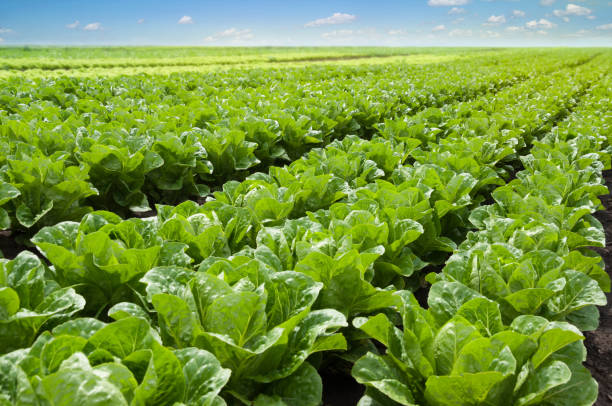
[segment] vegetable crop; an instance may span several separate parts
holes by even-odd
[[[611,139],[610,52],[587,50],[516,50],[464,55],[451,62],[417,65],[403,63],[231,69],[225,72],[92,77],[67,76],[34,78],[7,76],[0,87],[0,228],[28,247],[10,259],[0,259],[0,405],[112,404],[123,405],[239,405],[318,406],[326,385],[319,372],[336,365],[366,389],[358,405],[592,405],[597,397],[597,384],[583,364],[586,357],[583,332],[598,328],[598,306],[605,305],[611,282],[600,257],[590,247],[606,245],[603,227],[591,214],[603,207],[597,196],[608,194],[601,172],[610,168]],[[55,70],[58,62],[45,62],[42,69]],[[427,288],[427,304],[415,298]],[[19,61],[11,61],[5,69],[16,69]]]

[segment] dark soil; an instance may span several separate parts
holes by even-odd
[[[22,240],[16,236],[10,231],[0,231],[0,254],[1,252],[0,258],[5,257],[3,258],[13,259],[21,252],[25,250],[29,250],[40,256],[34,247],[29,247],[22,244],[17,241]]]
[[[365,391],[365,387],[357,382],[347,371],[337,369],[332,366],[321,370],[320,373],[323,383],[323,406],[351,406],[357,404]]]
[[[587,348],[587,359],[586,364],[593,376],[599,382],[599,394],[596,406],[612,406],[612,293],[607,293],[608,305],[600,308],[600,323],[599,328],[595,331],[585,333],[586,337],[585,344]],[[612,194],[600,197],[600,198],[606,209],[595,213],[595,217],[601,222],[604,227],[606,235],[606,247],[602,248],[594,248],[604,259],[606,271],[612,276]],[[609,190],[612,190],[612,170],[606,170],[604,174],[605,183]]]

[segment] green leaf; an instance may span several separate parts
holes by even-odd
[[[522,406],[541,404],[545,397],[548,391],[558,386],[566,383],[571,379],[572,373],[569,367],[564,363],[560,361],[552,361],[544,364],[530,375],[523,386],[521,387],[520,394],[522,396],[517,399],[516,406]]]
[[[324,284],[315,282],[309,276],[296,272],[287,271],[285,272],[276,272],[270,276],[270,282],[266,284],[266,289],[268,296],[267,300],[268,304],[266,309],[267,323],[273,326],[279,325],[289,319],[310,308],[318,297],[319,293]]]
[[[602,290],[597,282],[586,275],[576,271],[566,270],[564,274],[567,281],[563,289],[552,297],[547,304],[546,309],[546,315],[557,318],[590,305],[604,306],[607,302],[605,294]]]
[[[512,374],[516,374],[517,363],[510,349],[503,342],[486,338],[475,339],[463,346],[454,364],[450,375],[461,375],[465,373],[476,373],[488,371],[495,371],[500,372],[506,376]]]
[[[72,288],[65,288],[52,291],[33,311],[25,310],[19,311],[8,319],[0,320],[0,343],[2,346],[2,352],[8,352],[15,349],[29,346],[33,341],[42,325],[49,320],[62,320],[72,315],[84,307],[85,302],[82,297],[76,294]]]
[[[542,398],[542,403],[558,406],[588,406],[592,405],[596,402],[598,394],[598,385],[591,375],[590,371],[578,363],[572,363],[568,366],[571,371],[571,378],[568,382],[550,389],[545,394]]]
[[[217,299],[222,297],[227,294],[233,293],[233,291],[228,284],[217,276],[197,271],[189,282],[189,287],[193,296],[201,324],[206,316],[208,309]]]
[[[510,327],[513,331],[529,336],[531,336],[537,339],[542,331],[549,325],[549,321],[544,317],[529,315],[523,315],[515,318],[511,323]]]
[[[202,322],[202,327],[206,331],[225,336],[230,339],[232,343],[240,347],[252,345],[257,337],[265,332],[267,324],[266,311],[266,303],[265,298],[253,292],[232,292],[216,300],[208,307],[206,315]]]
[[[336,350],[345,351],[347,350],[347,342],[344,336],[340,333],[330,335],[318,337],[311,349],[311,353],[319,352],[324,351],[332,351]]]
[[[103,349],[120,358],[124,358],[139,349],[150,348],[153,341],[150,331],[150,327],[146,320],[136,317],[129,317],[114,322],[107,325],[96,332],[89,338],[89,343],[96,348]]]
[[[142,307],[134,303],[128,302],[121,302],[111,307],[108,311],[108,316],[114,320],[118,320],[129,317],[139,317],[144,319],[150,322],[150,317]]]
[[[92,370],[93,373],[102,380],[109,382],[119,389],[123,395],[127,402],[131,402],[135,390],[138,385],[138,383],[130,370],[124,365],[116,363],[104,363],[95,366]]]
[[[499,388],[503,386],[505,377],[502,373],[495,371],[486,371],[488,372],[470,373],[465,373],[460,376],[432,376],[427,380],[425,392],[425,397],[429,405],[436,406],[445,406],[452,405],[461,406],[484,405],[499,405],[504,404],[507,399]]]
[[[52,332],[55,335],[68,335],[79,336],[88,339],[96,332],[104,327],[106,324],[99,320],[92,318],[77,318],[65,322],[53,328]]]
[[[375,389],[371,387],[366,387],[365,393],[359,401],[357,406],[396,406],[399,404]]]
[[[9,287],[0,287],[0,320],[5,320],[12,316],[19,310],[20,306],[20,302],[18,294],[14,290]]]
[[[510,349],[513,356],[516,360],[517,370],[526,363],[536,350],[537,346],[536,342],[528,336],[515,332],[516,331],[505,330],[491,337],[491,342],[501,342]]]
[[[188,347],[193,342],[195,334],[199,331],[199,325],[196,320],[192,311],[186,302],[178,297],[173,295],[159,293],[153,296],[152,302],[158,314],[158,321],[161,333],[164,343],[180,348]]]
[[[295,406],[317,406],[321,404],[322,400],[322,382],[320,377],[315,368],[311,366],[308,362],[305,362],[294,372],[289,376],[271,383],[265,390],[266,394],[271,396],[280,398],[285,404]]]
[[[431,312],[439,325],[443,324],[454,316],[459,310],[463,304],[474,298],[483,297],[479,293],[458,282],[439,282],[432,285],[428,297],[428,304]]]
[[[376,389],[401,405],[417,405],[413,393],[413,382],[414,378],[407,373],[400,365],[389,356],[381,356],[368,353],[358,360],[353,367],[352,374],[359,383],[372,387]]]
[[[75,353],[83,350],[88,341],[84,338],[79,336],[74,336],[60,335],[45,344],[40,355],[41,368],[44,375],[48,375],[57,371],[63,361],[69,358]]]
[[[10,228],[11,226],[11,221],[9,213],[4,209],[5,208],[0,207],[0,230],[5,230]]]
[[[22,251],[15,259],[4,264],[6,276],[6,284],[17,292],[20,300],[20,308],[33,309],[43,301],[45,293],[44,294],[45,286],[49,284],[45,279],[46,268],[38,257],[34,254],[28,251]]]
[[[38,385],[36,391],[38,396],[46,400],[51,404],[59,406],[67,406],[80,404],[85,405],[99,406],[115,405],[119,406],[128,405],[119,388],[107,381],[103,380],[91,371],[66,368],[43,378]]]
[[[9,183],[1,182],[0,180],[0,206],[4,205],[7,202],[19,196],[20,196],[21,192],[14,186]]]
[[[56,290],[46,296],[42,302],[36,306],[35,311],[42,314],[48,314],[58,318],[70,316],[84,308],[85,304],[84,298],[76,293],[74,289],[70,288],[63,288]]]
[[[214,405],[215,399],[218,394],[228,381],[230,377],[231,370],[222,368],[218,360],[210,353],[206,351],[194,348],[186,348],[179,350],[175,350],[174,353],[181,363],[186,384],[185,395],[184,401],[190,405],[207,406]]]
[[[537,313],[541,306],[556,293],[552,290],[543,288],[528,288],[526,289],[522,289],[509,295],[504,297],[504,300],[510,304],[519,314],[532,314]]]
[[[33,212],[29,206],[22,204],[17,207],[16,213],[16,217],[20,224],[27,228],[31,227],[36,223],[44,216],[52,210],[54,201],[52,200],[47,200],[42,206],[38,212]]]
[[[289,406],[278,396],[271,396],[264,394],[259,394],[253,403],[253,406]]]
[[[182,366],[177,357],[168,349],[153,341],[151,346],[152,352],[151,358],[141,383],[134,391],[134,404],[150,405],[171,404],[182,401],[185,397],[186,384]]]
[[[317,347],[316,342],[320,337],[325,338],[336,332],[339,328],[347,326],[346,318],[339,312],[331,309],[310,311],[299,323],[297,327],[288,332],[287,343],[285,348],[281,347],[284,351],[280,359],[275,360],[276,368],[268,370],[265,367],[254,379],[261,382],[270,382],[288,376],[296,370]],[[291,325],[290,323],[297,321],[299,318],[287,322],[285,326]],[[326,349],[325,346],[321,346],[320,349]],[[337,339],[333,339],[335,343],[338,343]]]
[[[501,315],[498,304],[486,298],[474,298],[463,304],[457,313],[457,315],[461,316],[477,327],[481,334],[485,336],[491,336],[499,332],[503,329],[503,325]]]
[[[394,327],[385,314],[381,313],[368,318],[360,317],[353,319],[353,323],[354,327],[358,328],[387,347],[389,347],[390,338],[389,337],[392,332]]]
[[[566,318],[567,321],[577,327],[581,331],[593,331],[597,329],[599,325],[599,309],[594,305],[590,305],[577,310],[571,312]]]
[[[194,275],[193,271],[189,269],[176,266],[163,266],[152,268],[139,280],[146,285],[147,298],[150,302],[153,296],[159,293],[165,293],[178,296],[182,296],[187,288],[187,284]]]
[[[450,373],[457,358],[464,345],[473,340],[481,336],[477,329],[464,319],[460,318],[456,318],[446,323],[438,332],[435,336],[433,345],[434,357],[436,361],[436,371],[438,375],[446,375]]]
[[[356,250],[352,250],[338,257],[334,258],[317,251],[312,251],[296,265],[296,270],[310,276],[315,280],[322,282],[324,286],[319,296],[317,304],[318,308],[333,308],[348,316],[361,313],[370,313],[378,309],[388,307],[394,304],[395,300],[392,296],[392,292],[378,289],[364,279],[364,269],[361,257]]]
[[[557,322],[558,323],[551,323],[540,335],[536,352],[532,356],[531,360],[535,368],[536,368],[557,351],[574,342],[584,339],[584,337],[577,328],[570,324]]]
[[[37,400],[31,385],[25,372],[18,366],[7,359],[0,357],[0,404],[5,405],[18,405],[37,404]]]

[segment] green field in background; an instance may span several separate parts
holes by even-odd
[[[527,50],[495,48],[425,48],[407,47],[397,48],[375,47],[29,47],[0,47],[0,77],[19,76],[33,77],[82,76],[111,76],[143,73],[150,74],[166,74],[178,72],[206,72],[238,68],[293,67],[314,64],[355,65],[382,64],[396,62],[414,64],[445,62],[460,59],[513,53],[534,52],[534,48]]]

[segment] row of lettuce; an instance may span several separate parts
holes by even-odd
[[[489,49],[485,50],[449,48],[443,49],[403,48],[359,47],[330,47],[323,49],[315,47],[275,47],[271,48],[229,47],[109,47],[102,48],[94,47],[77,48],[73,47],[63,48],[25,47],[3,47],[0,51],[1,64],[0,69],[17,75],[22,72],[35,69],[48,70],[64,70],[128,67],[181,66],[196,65],[250,65],[258,63],[337,60],[401,56],[456,58],[503,52],[503,50]],[[523,54],[528,54],[531,50],[523,50]]]
[[[188,197],[205,197],[229,180],[242,179],[271,165],[291,162],[310,150],[351,134],[370,139],[379,123],[429,108],[435,108],[459,101],[471,100],[518,83],[530,77],[546,74],[566,66],[572,67],[587,62],[595,54],[576,51],[572,56],[552,51],[533,54],[538,63],[511,54],[452,64],[416,66],[322,67],[272,71],[237,71],[232,74],[174,75],[167,78],[139,76],[114,79],[85,79],[67,78],[32,81],[17,78],[4,81],[0,95],[0,229],[26,231],[68,220],[78,221],[93,208],[111,210],[123,216],[150,210],[150,203],[176,204]]]
[[[557,404],[554,395],[577,382],[590,388],[577,405],[591,402],[593,381],[580,364],[584,357],[580,331],[596,328],[594,307],[610,286],[599,259],[581,247],[602,244],[601,227],[587,214],[597,209],[602,162],[607,162],[607,140],[596,135],[610,119],[596,116],[607,108],[605,66],[588,65],[533,79],[483,99],[422,112],[405,119],[387,120],[372,139],[349,137],[313,151],[285,168],[273,167],[241,182],[231,181],[202,206],[190,201],[177,206],[157,206],[157,217],[125,220],[110,212],[98,211],[86,215],[81,222],[64,222],[42,229],[32,240],[51,264],[50,268],[28,251],[0,264],[0,401],[9,404],[238,404],[315,406],[321,402],[321,381],[316,368],[335,355],[355,363],[354,377],[369,388],[361,404],[509,404]],[[426,264],[440,264],[456,249],[440,277],[431,276],[430,310],[424,311],[406,290],[419,287]],[[526,169],[504,187],[520,161]],[[558,128],[554,125],[578,105],[579,109]],[[381,356],[370,337],[389,347]],[[535,189],[541,195],[520,200]],[[483,231],[465,235],[474,225]],[[574,123],[584,123],[575,137]],[[482,205],[492,195],[497,204]]]
[[[605,292],[610,292],[610,280],[601,258],[588,247],[606,245],[602,225],[590,214],[602,207],[597,197],[608,193],[601,179],[602,169],[610,169],[611,82],[609,76],[593,89],[577,111],[534,146],[530,155],[521,158],[525,168],[510,182],[492,193],[495,203],[474,209],[469,220],[476,226],[447,262],[441,273],[427,276],[432,285],[428,298],[428,310],[423,309],[408,291],[397,292],[403,330],[399,330],[385,314],[355,319],[352,324],[387,347],[384,355],[370,353],[356,362],[352,374],[369,388],[360,405],[477,405],[592,405],[598,397],[598,385],[582,363],[587,358],[581,331],[595,330],[598,326],[599,313],[596,307],[606,305]]]

